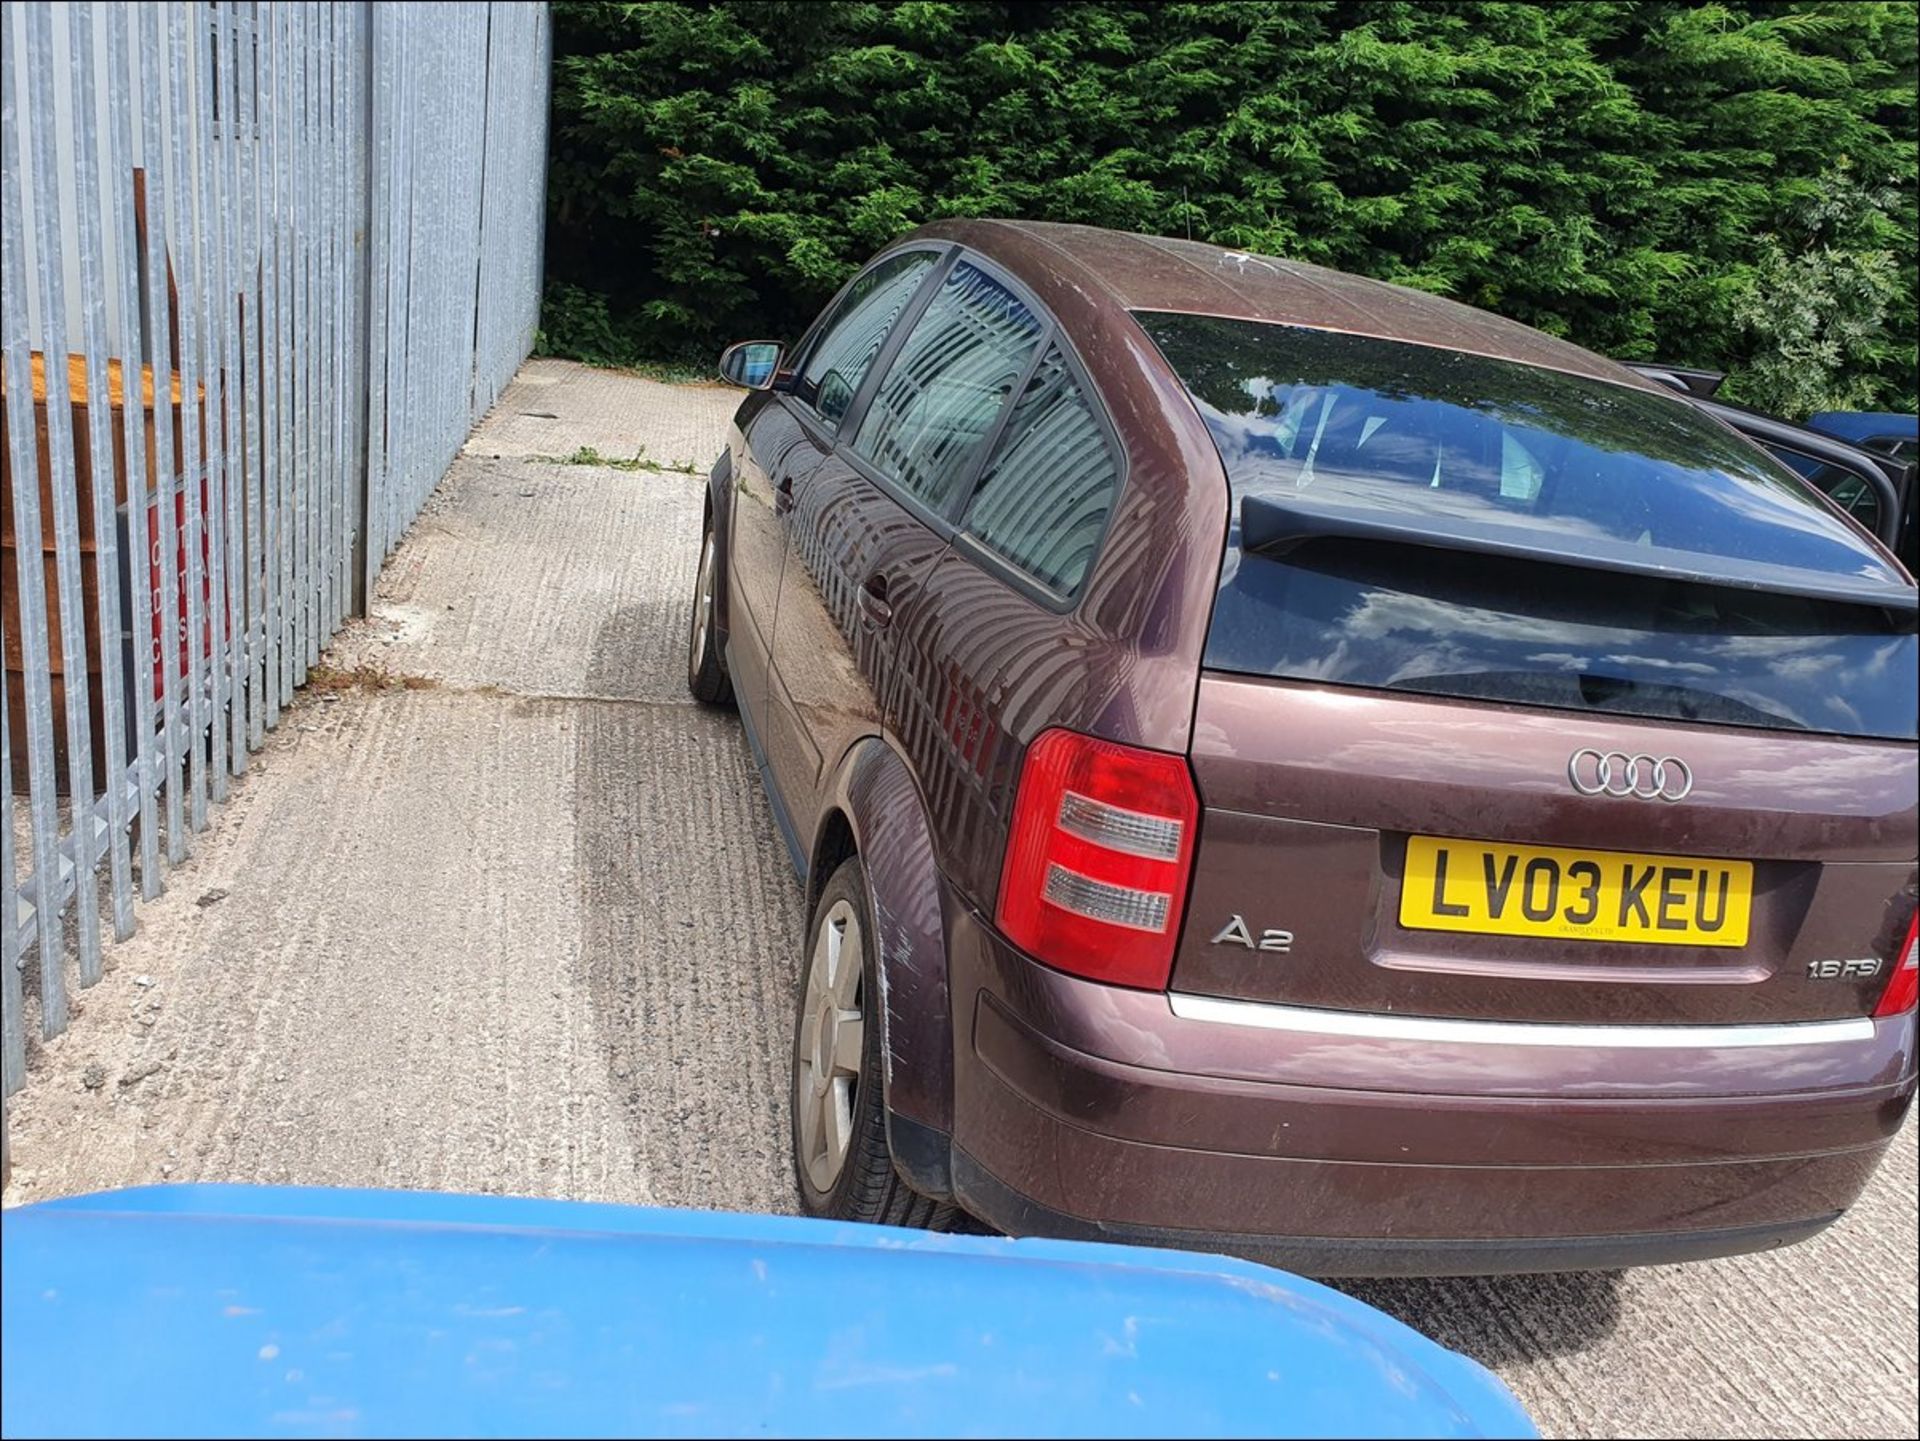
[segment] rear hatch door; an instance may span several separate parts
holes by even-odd
[[[1913,904],[1916,768],[1914,748],[1896,743],[1597,719],[1439,697],[1365,693],[1264,678],[1209,674],[1201,683],[1192,760],[1203,808],[1196,868],[1172,985],[1181,991],[1301,1005],[1438,1016],[1581,1022],[1739,1022],[1830,1018],[1870,1012]],[[1691,790],[1677,802],[1629,794],[1582,794],[1570,779],[1570,761],[1582,751],[1581,779],[1591,787],[1597,757],[1609,757],[1623,779],[1627,759],[1674,758],[1691,771]]]
[[[1916,591],[1892,554],[1789,470],[1684,400],[1627,376],[1583,375],[1380,339],[1214,317],[1144,314],[1140,320],[1187,385],[1220,450],[1234,502],[1189,752],[1204,814],[1172,986],[1179,991],[1367,1011],[1545,1021],[1706,1023],[1829,1018],[1870,1012],[1912,912],[1918,803]]]

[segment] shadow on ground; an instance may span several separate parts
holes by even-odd
[[[1494,1368],[1584,1351],[1614,1332],[1621,1313],[1620,1272],[1571,1272],[1563,1273],[1478,1277],[1343,1279],[1327,1283],[1390,1314],[1438,1342]]]
[[[789,1212],[794,1204],[787,1138],[787,1030],[791,1022],[802,904],[734,714],[690,703],[635,699],[590,701],[578,706],[574,773],[575,869],[582,892],[581,968],[587,982],[601,1056],[609,1069],[656,1204]],[[616,611],[598,627],[586,688],[598,696],[630,693],[632,673],[648,637],[686,624],[686,604],[675,598]]]

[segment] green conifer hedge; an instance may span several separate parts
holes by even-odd
[[[987,3],[719,0],[714,3],[556,3],[545,348],[605,363],[705,359],[733,337],[794,335],[857,264],[902,230],[941,216],[1023,216],[1185,236],[1321,263],[1453,296],[1624,358],[1654,357],[1730,370],[1734,395],[1795,415],[1826,406],[1916,408],[1916,2],[1698,3],[1640,0],[1556,4],[1323,0],[1307,3]]]

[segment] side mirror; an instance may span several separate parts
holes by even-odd
[[[753,390],[770,389],[782,355],[782,347],[778,342],[761,340],[735,343],[724,350],[719,360],[719,373],[727,382]]]

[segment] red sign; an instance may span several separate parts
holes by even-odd
[[[158,498],[148,503],[148,552],[155,701],[164,698],[165,622],[163,607],[163,545]],[[176,680],[182,689],[191,676],[186,499],[183,492],[175,492],[176,555]],[[213,578],[207,566],[206,491],[201,496],[200,554],[202,570],[202,659],[213,655],[216,612]],[[219,632],[225,637],[224,623]]]

